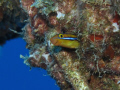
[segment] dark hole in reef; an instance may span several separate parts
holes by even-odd
[[[65,27],[62,27],[61,32],[61,33],[65,34],[66,32],[67,31]]]
[[[62,51],[63,50],[70,52],[77,50],[73,48],[68,48],[62,47]]]
[[[52,12],[48,15],[51,16],[57,16],[57,13],[56,12]]]
[[[89,84],[91,80],[91,77],[88,81]]]
[[[104,56],[102,57],[103,61],[108,61],[106,62],[110,61],[110,56]]]
[[[105,74],[101,72],[96,72],[98,73],[94,73],[94,76],[96,77],[103,78],[101,77]]]
[[[43,43],[45,41],[44,36],[35,36],[36,40],[34,41],[37,43]]]

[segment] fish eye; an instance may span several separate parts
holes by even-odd
[[[63,38],[64,37],[63,34],[59,34],[59,38]]]

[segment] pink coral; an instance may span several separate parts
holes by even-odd
[[[48,29],[46,21],[43,19],[41,15],[37,15],[33,18],[32,23],[32,25],[34,29],[34,33],[41,35],[43,35]]]

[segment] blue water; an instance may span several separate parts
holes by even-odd
[[[0,90],[60,90],[58,86],[56,84],[55,80],[50,77],[45,70],[36,68],[32,68],[32,70],[30,70],[30,68],[23,63],[23,59],[20,59],[20,54],[25,55],[23,56],[28,55],[29,55],[27,49],[25,49],[25,46],[26,44],[24,40],[20,38],[16,39],[14,39],[6,42],[6,43],[2,48],[1,50],[2,54],[0,56]]]

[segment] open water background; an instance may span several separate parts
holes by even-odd
[[[32,68],[32,70],[30,70],[30,67],[25,65],[23,62],[24,60],[20,58],[20,54],[25,55],[23,56],[28,55],[29,55],[28,51],[29,50],[25,49],[26,44],[24,40],[22,38],[18,38],[16,39],[10,40],[6,42],[2,48],[0,46],[0,90],[60,90],[58,86],[56,84],[55,80],[50,77],[45,70],[38,68]]]

